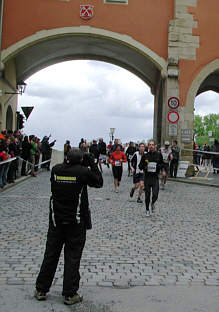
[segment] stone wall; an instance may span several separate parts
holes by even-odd
[[[193,104],[185,107],[185,103],[180,103],[181,105],[177,110],[180,116],[180,120],[178,124],[178,134],[176,138],[172,137],[168,137],[168,123],[166,120],[166,115],[169,109],[167,103],[168,99],[171,97],[179,97],[180,92],[179,77],[180,74],[179,69],[179,63],[180,59],[190,60],[192,61],[196,60],[196,56],[197,50],[200,46],[200,40],[199,36],[193,36],[193,29],[198,27],[198,22],[194,20],[194,15],[189,10],[190,7],[197,7],[198,3],[198,0],[175,0],[175,6],[174,19],[169,21],[168,38],[168,67],[167,69],[168,75],[166,83],[166,105],[164,105],[165,109],[163,111],[165,121],[165,125],[163,127],[163,132],[166,138],[170,140],[177,139],[181,146],[181,148],[192,148],[192,140],[189,144],[181,143],[181,129],[193,129]],[[183,159],[192,161],[192,153],[187,153],[186,156],[183,152]]]
[[[189,7],[197,7],[197,0],[175,0],[175,19],[169,21],[168,47],[168,51],[169,59],[180,60],[178,59],[196,60],[196,49],[200,47],[199,36],[193,36],[193,28],[197,28],[198,22],[194,20],[193,14],[189,13]]]

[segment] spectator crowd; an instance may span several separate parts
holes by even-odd
[[[193,150],[194,150],[193,155],[194,161],[193,159],[194,164],[200,165],[206,168],[209,167],[213,167],[213,172],[214,174],[219,173],[219,144],[218,140],[215,139],[214,144],[211,146],[209,145],[205,142],[203,146],[197,145],[194,142]]]
[[[41,141],[36,135],[25,136],[18,130],[15,131],[7,130],[6,129],[1,131],[0,136],[0,187],[3,188],[8,183],[14,183],[19,174],[23,176],[30,174],[35,177],[39,167],[40,156],[42,155],[42,161],[41,168],[46,168],[44,169],[50,170],[50,161],[52,149],[56,141],[49,143],[49,137],[45,135]],[[19,167],[21,168],[21,172],[18,173]],[[18,166],[20,161],[21,162],[21,166]]]
[[[7,183],[14,183],[16,179],[19,175],[24,176],[31,174],[34,178],[39,168],[50,170],[50,163],[52,148],[55,144],[56,140],[49,142],[50,136],[45,136],[41,139],[34,135],[27,136],[22,134],[19,130],[13,131],[5,129],[1,131],[0,136],[0,188],[4,188]],[[139,145],[132,142],[124,144],[119,144],[119,140],[115,138],[114,145],[111,140],[108,145],[104,142],[102,138],[98,140],[94,139],[92,142],[88,143],[83,137],[79,143],[79,148],[84,152],[90,152],[94,155],[95,159],[98,164],[101,171],[104,163],[109,169],[110,161],[110,155],[118,144],[125,153],[127,158],[129,176],[131,167],[130,165],[132,156],[133,156]],[[205,143],[203,147],[198,146],[194,143],[193,153],[194,157],[194,164],[213,167],[213,173],[219,173],[219,142],[215,140],[214,145],[210,146]],[[176,158],[173,153],[173,158],[170,163],[170,176],[176,176],[176,173],[179,157],[178,153]],[[64,146],[64,158],[66,158],[68,152],[71,148],[70,140],[67,140]],[[174,174],[172,166],[176,162],[176,169]],[[148,149],[145,143],[145,152]],[[172,151],[176,150],[172,146]]]

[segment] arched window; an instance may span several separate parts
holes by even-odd
[[[3,119],[2,121],[2,104],[0,101],[0,130],[1,130],[3,126],[2,123]]]
[[[12,129],[13,127],[13,114],[11,106],[9,105],[7,109],[6,118],[6,129],[9,130],[14,130]]]

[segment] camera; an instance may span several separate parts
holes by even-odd
[[[86,167],[93,167],[95,164],[95,159],[93,154],[91,153],[86,152],[84,153],[83,154],[83,158],[82,165]]]

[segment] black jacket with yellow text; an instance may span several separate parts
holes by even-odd
[[[87,167],[77,164],[71,165],[73,164],[62,163],[64,164],[59,164],[53,167],[51,173],[51,187],[53,206],[53,210],[56,222],[75,222],[78,209],[80,204],[80,213],[83,214],[83,210],[87,210],[89,203],[88,204],[87,186],[98,188],[101,188],[103,185],[103,179],[101,174],[97,166],[93,165],[91,169]]]

